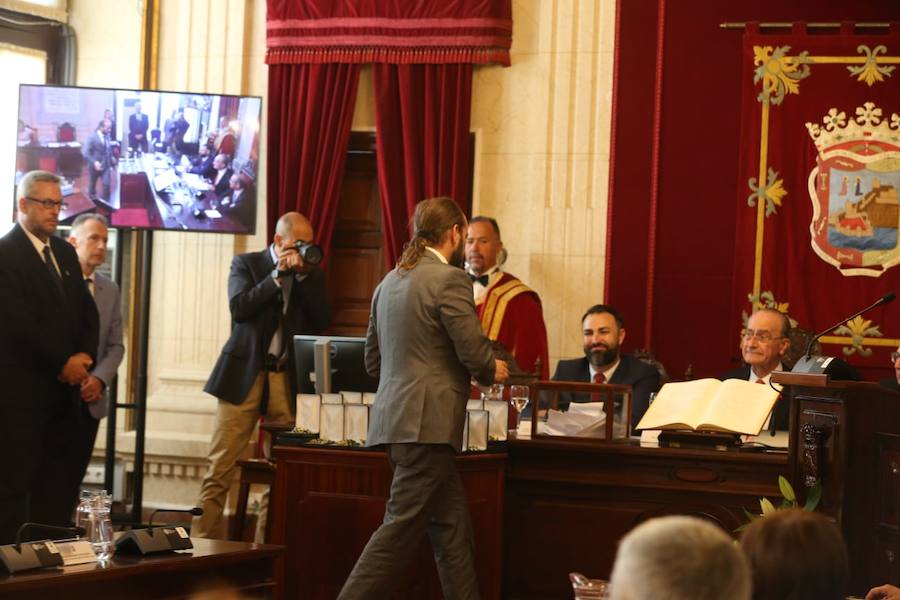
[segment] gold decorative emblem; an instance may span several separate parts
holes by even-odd
[[[771,182],[763,185],[756,186],[757,178],[753,177],[749,179],[748,186],[752,192],[747,198],[748,206],[755,207],[757,200],[765,200],[766,204],[765,211],[765,216],[768,217],[776,212],[776,207],[780,207],[782,203],[782,199],[787,195],[787,191],[783,188],[783,181],[779,177],[778,172],[769,167],[767,174],[766,182]]]
[[[762,82],[762,90],[758,96],[759,102],[780,105],[786,94],[799,94],[799,81],[810,74],[808,53],[805,51],[796,56],[787,56],[791,46],[783,46],[774,49],[770,46],[754,46],[754,64],[758,66],[754,74],[754,83]]]
[[[873,51],[867,46],[861,45],[857,47],[857,52],[866,54],[866,60],[862,67],[847,66],[848,71],[853,75],[857,75],[857,81],[864,81],[870,88],[876,81],[880,82],[884,81],[884,77],[890,77],[896,67],[892,66],[878,65],[878,54],[887,52],[887,48],[883,45],[876,46]]]
[[[884,337],[878,326],[873,326],[871,320],[865,319],[860,315],[834,330],[834,335],[849,335],[852,346],[843,348],[842,351],[847,356],[857,353],[866,358],[872,354],[872,349],[863,347],[864,338],[871,337]]]

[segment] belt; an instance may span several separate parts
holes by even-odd
[[[271,354],[267,354],[264,363],[264,370],[268,372],[273,372],[277,373],[284,372],[287,367],[287,361],[282,362],[275,356]]]

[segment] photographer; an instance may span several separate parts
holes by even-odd
[[[263,251],[238,255],[233,259],[228,282],[229,306],[232,318],[232,331],[203,390],[218,398],[216,422],[209,453],[210,465],[201,487],[199,506],[203,508],[203,515],[193,520],[192,536],[226,539],[222,517],[228,490],[235,473],[235,465],[246,447],[260,414],[267,422],[289,424],[295,423],[296,379],[291,341],[294,335],[319,333],[327,326],[328,312],[324,272],[317,266],[322,257],[321,250],[313,244],[314,234],[310,222],[301,214],[291,211],[277,221],[273,244]],[[268,498],[266,493],[257,524],[257,541],[261,541]]]

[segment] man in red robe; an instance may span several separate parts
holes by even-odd
[[[470,220],[466,244],[467,271],[473,281],[476,308],[484,333],[493,341],[499,341],[513,356],[520,370],[529,373],[537,372],[542,380],[547,379],[549,371],[547,335],[539,295],[513,275],[500,271],[503,260],[497,261],[501,254],[505,257],[498,224],[494,218],[478,216]]]

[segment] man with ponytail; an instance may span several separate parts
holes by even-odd
[[[367,444],[385,448],[394,471],[383,523],[373,534],[340,593],[339,599],[388,598],[426,533],[431,542],[444,596],[447,600],[479,598],[474,562],[474,540],[465,494],[453,458],[461,449],[467,399],[471,377],[483,384],[504,381],[509,374],[505,362],[494,359],[491,342],[483,334],[475,311],[471,283],[462,268],[467,221],[455,201],[442,197],[421,201],[416,207],[413,219],[414,234],[393,271],[387,274],[374,293],[367,336],[366,369],[380,381],[370,420]]]

